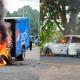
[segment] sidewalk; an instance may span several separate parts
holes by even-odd
[[[31,52],[30,50],[26,51],[25,58],[28,60],[40,60],[40,48],[38,47],[34,47]]]

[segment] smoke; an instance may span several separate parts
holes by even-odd
[[[1,39],[1,41],[5,41],[6,37],[7,37],[7,33],[6,28],[3,21],[4,11],[4,5],[3,0],[0,0],[0,32],[2,36]]]
[[[3,0],[0,0],[0,21],[4,20],[3,19],[4,13],[4,5]]]
[[[2,36],[1,38],[1,42],[4,42],[6,40],[7,36],[7,31],[6,27],[3,22],[0,22],[0,32]]]

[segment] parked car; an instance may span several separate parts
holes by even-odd
[[[80,56],[80,35],[67,35],[62,38],[58,40],[54,43],[55,42],[50,42],[44,45],[44,48],[43,48],[45,55],[49,55],[47,56],[52,55],[59,54],[63,54],[69,56],[67,55],[76,56]]]

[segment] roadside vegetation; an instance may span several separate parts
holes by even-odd
[[[37,10],[35,9],[31,9],[33,8],[29,6],[25,6],[21,8],[20,8],[16,11],[15,11],[12,13],[10,13],[10,12],[6,10],[7,12],[6,17],[29,17],[30,19],[30,24],[31,28],[30,26],[31,30],[31,35],[35,37],[38,36],[39,30],[39,13],[41,13]]]
[[[61,36],[66,35],[72,35],[70,34],[79,35],[80,33],[80,1],[78,0],[41,0],[40,9],[40,16],[41,14],[40,19],[40,26],[41,24],[40,31],[40,38],[41,44],[40,42],[41,48],[42,49],[44,45],[45,44],[48,42],[53,41],[57,39]]]

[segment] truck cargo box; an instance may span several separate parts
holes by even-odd
[[[28,48],[30,47],[30,19],[27,17],[23,18],[6,18],[4,19],[6,23],[7,22],[11,23],[11,25],[12,37],[12,41],[11,52],[11,56],[14,57],[18,58],[22,56],[23,54],[24,49],[23,48],[27,49]]]

